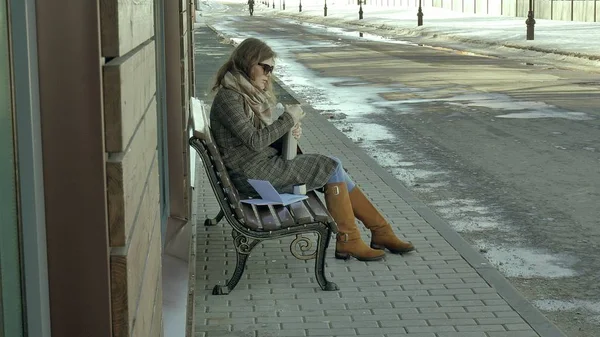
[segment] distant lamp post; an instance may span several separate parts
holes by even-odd
[[[324,15],[326,18],[327,14],[327,5],[326,0],[324,2]]]
[[[533,7],[533,0],[529,0],[529,9],[527,18],[526,22],[527,28],[527,34],[526,39],[529,40],[534,40],[534,29],[535,23]]]
[[[301,0],[299,2],[299,12],[302,12],[302,5]]]
[[[274,10],[275,8],[275,0],[273,0],[272,7]]]
[[[421,0],[419,0],[419,4],[417,16],[418,18],[418,26],[422,26],[423,24],[423,16]]]
[[[285,0],[283,0],[283,10],[285,10]]]
[[[359,16],[359,20],[362,20],[363,18],[363,11],[362,4],[363,0],[358,0],[359,6],[359,13],[358,11]]]

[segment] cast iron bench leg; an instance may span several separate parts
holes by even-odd
[[[232,230],[232,235],[236,250],[236,265],[232,277],[227,282],[225,286],[215,285],[212,292],[213,295],[226,295],[236,287],[243,274],[247,260],[251,250],[260,242],[259,240],[251,239],[239,233],[235,230]]]
[[[327,291],[334,291],[339,290],[338,286],[333,282],[328,281],[325,275],[325,260],[326,250],[329,244],[330,239],[332,234],[330,229],[327,227],[318,231],[317,254],[315,260],[315,273],[316,279],[318,283],[322,290]]]
[[[205,220],[204,225],[207,226],[213,226],[217,225],[220,220],[224,217],[224,213],[223,210],[220,210],[216,217],[212,219],[208,218]]]

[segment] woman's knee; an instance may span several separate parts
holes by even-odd
[[[343,169],[343,165],[341,160],[338,158],[333,156],[329,156],[330,159],[334,160],[337,164],[337,168],[339,169]]]

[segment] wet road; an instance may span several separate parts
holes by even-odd
[[[527,64],[515,60],[419,46],[421,40],[390,41],[366,34],[311,24],[301,24],[290,20],[264,17],[230,16],[212,22],[225,35],[241,39],[250,36],[261,38],[268,42],[280,56],[276,69],[279,78],[316,109],[331,116],[331,121],[401,181],[498,267],[523,294],[535,304],[569,336],[600,336],[600,110],[600,77],[598,73],[560,69],[551,65]]]

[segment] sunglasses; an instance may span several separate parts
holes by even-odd
[[[258,63],[258,65],[262,67],[263,70],[265,75],[267,75],[273,72],[274,68],[275,67],[267,64],[262,63]]]

